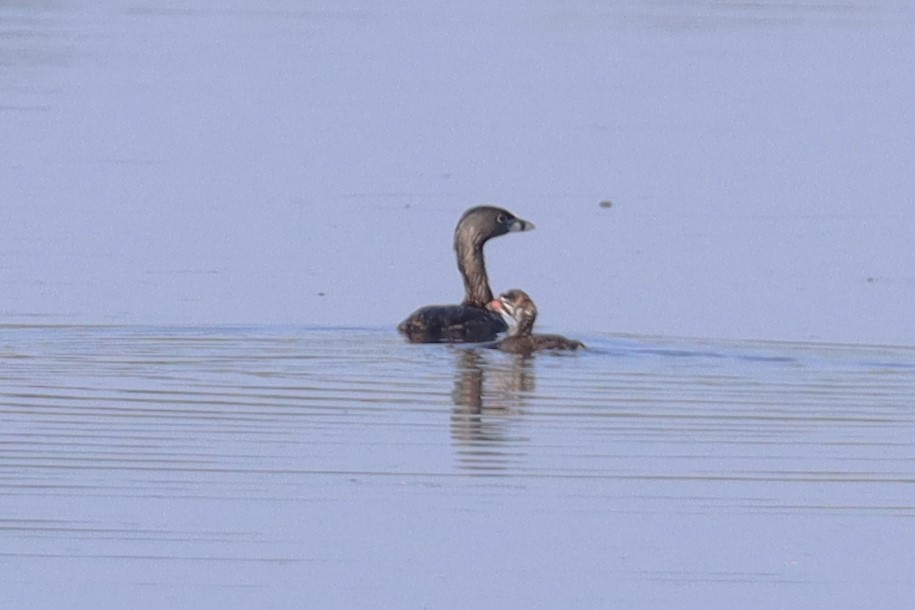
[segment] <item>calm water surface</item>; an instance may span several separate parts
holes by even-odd
[[[229,0],[0,1],[0,608],[509,608],[899,608],[915,600],[915,323],[914,317],[915,15],[911,2],[677,1],[494,2]],[[405,345],[392,328],[416,306],[461,299],[451,244],[453,225],[465,207],[498,203],[535,222],[538,230],[489,243],[487,265],[495,291],[523,287],[538,301],[543,329],[585,340],[587,353],[524,360],[471,348]]]
[[[635,334],[915,345],[915,250],[911,247],[915,213],[915,69],[915,6],[908,1],[684,0],[441,2],[402,0],[389,7],[370,0],[137,0],[7,1],[0,10],[0,321],[22,323],[367,325],[390,328],[420,304],[458,301],[463,293],[450,244],[454,225],[464,208],[483,203],[499,204],[536,223],[538,230],[487,245],[487,266],[497,292],[519,286],[534,296],[546,325]],[[574,307],[569,295],[594,295],[590,307]]]
[[[9,607],[280,607],[373,606],[381,600],[402,607],[584,606],[589,607],[891,607],[915,595],[911,572],[915,543],[915,408],[915,349],[776,343],[767,344],[603,335],[582,336],[590,349],[576,355],[538,355],[531,360],[475,348],[406,345],[392,330],[260,327],[6,326],[0,328],[0,527],[2,580]]]

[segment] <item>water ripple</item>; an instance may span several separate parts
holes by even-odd
[[[545,354],[524,358],[466,346],[408,346],[391,330],[280,328],[169,328],[17,325],[0,327],[0,480],[6,502],[0,512],[0,536],[9,543],[0,560],[139,562],[238,566],[359,564],[358,554],[328,543],[342,538],[330,515],[357,511],[347,518],[397,519],[401,511],[416,516],[416,503],[435,514],[476,519],[507,504],[531,519],[562,513],[580,519],[661,515],[666,519],[788,518],[886,519],[913,524],[915,349],[903,347],[749,343],[623,336],[583,336],[590,349],[574,356]],[[795,582],[792,570],[728,571],[630,573],[625,577],[661,582]]]

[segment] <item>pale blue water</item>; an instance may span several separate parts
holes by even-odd
[[[915,529],[913,494],[915,351],[903,348],[743,343],[590,335],[586,353],[520,358],[484,349],[405,345],[392,330],[267,327],[5,327],[0,342],[0,465],[3,586],[8,607],[352,607],[356,606],[451,607],[892,607],[915,594],[911,577]]]
[[[899,608],[913,596],[913,444],[915,253],[911,246],[915,152],[915,11],[909,3],[691,2],[331,2],[94,1],[0,2],[0,584],[3,608],[356,607]],[[493,240],[486,249],[493,289],[524,288],[538,301],[540,328],[586,341],[586,353],[525,359],[469,348],[406,345],[392,328],[419,304],[457,302],[463,294],[450,247],[453,225],[465,207],[499,204],[536,223],[537,231]]]
[[[215,1],[103,2],[4,3],[0,8],[0,227],[0,314],[13,321],[194,324],[394,325],[420,304],[458,301],[463,293],[450,248],[454,224],[464,209],[482,203],[499,204],[536,223],[537,231],[490,243],[488,266],[496,291],[520,286],[536,299],[546,326],[641,334],[915,345],[912,194],[915,190],[915,70],[915,10],[910,3],[690,2],[400,2],[383,8],[372,2]]]

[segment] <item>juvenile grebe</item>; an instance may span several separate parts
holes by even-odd
[[[537,309],[534,303],[527,293],[519,289],[513,289],[502,294],[498,300],[492,300],[488,307],[493,311],[501,313],[513,319],[515,324],[509,332],[509,336],[491,345],[492,348],[512,353],[527,354],[542,350],[577,350],[585,347],[583,343],[557,335],[549,334],[533,334],[532,330],[537,314]]]

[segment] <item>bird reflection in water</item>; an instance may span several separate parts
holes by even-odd
[[[451,420],[451,437],[457,452],[458,466],[479,475],[496,475],[508,470],[512,463],[522,460],[527,453],[520,450],[529,440],[512,433],[523,410],[526,395],[533,391],[535,384],[531,358],[520,356],[513,358],[511,362],[489,360],[476,349],[459,349],[457,353],[455,383],[452,395],[454,403]]]

